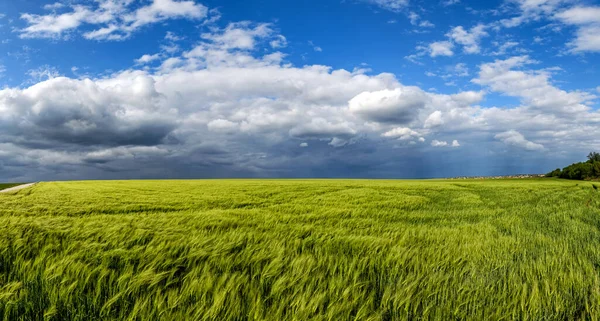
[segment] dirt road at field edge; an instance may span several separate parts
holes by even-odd
[[[37,183],[28,183],[30,184],[26,184],[20,185],[10,188],[2,190],[0,190],[0,193],[7,193],[16,191],[30,187],[36,184]]]

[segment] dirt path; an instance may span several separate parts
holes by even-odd
[[[21,185],[6,189],[2,190],[0,190],[0,193],[6,193],[13,192],[30,187],[37,183],[28,183],[30,184],[25,184]]]

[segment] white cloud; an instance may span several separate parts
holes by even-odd
[[[303,148],[305,148],[309,146],[309,144],[305,142],[304,142],[299,145],[299,146]]]
[[[436,110],[428,116],[424,123],[424,127],[427,128],[431,128],[438,127],[444,124],[444,121],[442,116],[442,112],[438,110]]]
[[[425,92],[416,87],[403,87],[390,90],[385,90],[370,92],[364,92],[349,100],[349,108],[351,112],[362,117],[367,120],[385,123],[405,124],[411,122],[421,109],[424,108],[428,98]]]
[[[547,71],[528,72],[513,69],[522,67],[535,62],[527,56],[518,56],[503,60],[497,60],[494,62],[481,65],[479,74],[479,78],[472,80],[476,83],[483,85],[489,85],[493,90],[517,97],[521,97],[525,103],[536,109],[574,115],[589,110],[589,108],[585,103],[594,98],[591,94],[583,92],[567,92],[553,86],[550,82],[550,76]]]
[[[60,9],[66,6],[62,3],[58,2],[51,4],[47,4],[42,7],[46,10],[55,10]]]
[[[595,23],[600,23],[600,7],[585,7],[577,6],[563,11],[556,14],[555,16],[559,19],[566,23],[576,25],[581,25]]]
[[[445,6],[449,6],[460,3],[462,1],[458,0],[444,0],[443,2],[442,0],[442,5]]]
[[[287,40],[284,36],[280,35],[277,35],[274,40],[273,39],[270,43],[271,47],[275,49],[287,47]]]
[[[138,64],[147,64],[160,59],[162,55],[158,54],[154,54],[152,55],[146,54],[134,61]]]
[[[343,138],[334,137],[328,145],[338,148],[350,145],[354,143],[352,140],[342,139]]]
[[[218,119],[210,121],[207,125],[208,129],[211,131],[225,133],[231,133],[235,132],[239,130],[239,124],[225,119]]]
[[[540,151],[545,149],[543,145],[539,144],[529,141],[520,133],[514,130],[511,130],[495,135],[496,139],[501,141],[507,145],[532,151]]]
[[[450,144],[446,141],[433,140],[430,145],[433,147],[451,147],[456,148],[461,146],[459,142],[457,140],[453,140]]]
[[[481,49],[479,44],[482,37],[488,36],[488,34],[485,30],[487,26],[479,24],[467,31],[461,26],[453,27],[446,35],[450,41],[438,41],[429,44],[427,48],[421,46],[417,47],[418,52],[416,56],[424,55],[424,52],[429,52],[430,57],[443,56],[454,56],[454,52],[453,49],[456,43],[463,46],[463,52],[470,54],[480,53]]]
[[[129,36],[117,33],[115,32],[119,31],[119,27],[115,25],[109,25],[109,26],[94,30],[94,31],[87,32],[83,34],[84,38],[90,40],[123,40]]]
[[[451,51],[454,46],[451,42],[447,41],[438,41],[440,42],[436,42],[429,44],[429,48],[430,54],[431,57],[442,56],[453,56],[455,52]]]
[[[422,135],[415,131],[409,128],[403,127],[396,127],[398,128],[394,128],[391,130],[386,132],[381,135],[382,137],[393,138],[402,141],[411,141],[416,140],[421,141]]]
[[[39,67],[36,69],[32,69],[27,72],[27,74],[31,79],[32,82],[38,82],[46,80],[50,80],[61,76],[60,72],[54,67],[47,65]]]
[[[21,30],[21,37],[26,38],[52,38],[61,36],[67,31],[78,28],[83,23],[91,17],[94,13],[82,6],[74,6],[72,12],[57,15],[53,14],[47,15],[22,14],[21,19],[25,20],[29,26]]]
[[[208,10],[205,6],[195,3],[195,1],[158,0],[154,0],[151,4],[138,9],[133,13],[124,17],[124,20],[129,23],[128,28],[134,30],[145,25],[154,23],[169,19],[177,18],[200,19],[206,17]]]
[[[22,38],[51,38],[58,39],[67,37],[70,33],[84,26],[97,28],[92,30],[87,30],[83,34],[86,39],[101,40],[121,40],[125,39],[145,25],[156,23],[170,19],[193,19],[198,20],[206,17],[208,11],[206,7],[193,1],[161,0],[154,0],[149,4],[132,10],[133,1],[99,0],[85,5],[78,4],[69,6],[69,12],[59,14],[55,12],[43,15],[25,13],[20,16],[29,25],[19,31]],[[55,5],[48,7],[53,10],[63,8]]]
[[[410,12],[408,16],[409,20],[412,25],[424,28],[432,28],[436,26],[428,20],[421,20],[420,16],[416,13],[414,12]]]
[[[482,91],[474,92],[476,91],[464,91],[459,93],[451,95],[450,97],[455,101],[462,105],[466,106],[471,105],[478,103],[482,101],[485,95],[486,94]]]
[[[398,12],[400,11],[408,5],[409,1],[410,0],[363,0],[361,1],[366,2],[377,6],[383,9],[388,10],[394,12]]]
[[[576,39],[568,44],[572,47],[572,52],[600,52],[600,25],[589,26],[581,27],[577,32]]]
[[[470,54],[475,54],[481,51],[479,44],[481,38],[489,35],[485,30],[487,26],[480,24],[479,25],[472,27],[469,31],[465,30],[462,26],[458,26],[453,29],[446,35],[455,42],[459,44],[463,45],[463,52]]]
[[[436,147],[444,147],[448,146],[448,143],[446,141],[442,141],[434,140],[431,142],[431,146]]]
[[[213,8],[208,11],[208,15],[202,23],[201,25],[204,26],[211,26],[221,19],[222,16],[220,11],[219,8]]]
[[[464,63],[459,63],[454,66],[453,70],[456,76],[460,77],[464,77],[469,76],[469,70],[468,66]]]
[[[571,43],[570,41],[569,45],[574,53],[583,52],[600,52],[600,7],[574,7],[558,13],[554,16],[564,23],[577,26],[576,38]]]
[[[243,22],[235,23],[231,23],[222,31],[207,33],[202,34],[202,38],[212,41],[213,44],[218,46],[223,49],[229,50],[230,49],[238,49],[251,50],[255,47],[257,40],[263,39],[269,37],[274,33],[269,23],[253,24],[247,20]],[[277,37],[274,41],[281,41],[281,38]]]
[[[416,26],[418,23],[420,17],[417,13],[413,12],[410,12],[408,16],[411,24]]]
[[[557,11],[562,5],[572,2],[572,0],[507,0],[506,2],[517,6],[518,15],[514,17],[500,20],[500,25],[507,28],[517,27],[524,23],[531,21],[537,21]]]
[[[312,42],[314,41],[310,41],[308,42],[311,47],[313,47],[313,50],[317,52],[321,52],[323,51],[321,47],[317,46]]]
[[[179,36],[174,33],[175,32],[168,31],[165,36],[165,40],[172,41],[170,42],[175,42],[180,41],[185,39],[185,37]]]
[[[505,55],[509,49],[517,47],[520,44],[517,42],[511,41],[507,41],[501,44],[499,43],[495,43],[495,44],[498,48],[499,49],[491,54],[493,55]]]

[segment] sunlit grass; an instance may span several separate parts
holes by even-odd
[[[588,182],[550,180],[438,181],[290,180],[122,181],[42,183],[16,193],[0,194],[0,318],[7,320],[409,320],[543,320],[600,319],[600,192]]]

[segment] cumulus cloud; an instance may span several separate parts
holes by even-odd
[[[448,146],[448,143],[446,141],[442,141],[434,140],[431,142],[431,146],[436,147],[444,147]]]
[[[408,15],[410,23],[414,26],[425,28],[432,28],[436,26],[428,20],[422,20],[420,16],[416,13],[411,11]]]
[[[457,63],[452,69],[452,70],[456,76],[460,77],[464,77],[469,76],[469,70],[468,66],[464,63]]]
[[[405,124],[411,122],[417,114],[425,105],[427,101],[427,96],[423,91],[416,87],[403,87],[390,90],[384,90],[372,92],[363,92],[350,100],[349,107],[351,112],[360,116],[367,120],[386,123],[401,124]]]
[[[86,8],[82,6],[76,6],[72,8],[72,12],[61,14],[37,15],[25,13],[21,15],[21,19],[25,20],[29,26],[21,30],[21,36],[24,38],[50,38],[59,36],[68,31],[78,27],[87,20],[92,13]]]
[[[393,129],[382,134],[383,137],[394,138],[401,141],[411,141],[413,140],[424,141],[424,139],[421,134],[409,128],[403,127],[398,127]]]
[[[444,41],[437,41],[429,44],[427,48],[420,46],[416,48],[420,50],[419,56],[423,54],[423,51],[427,51],[431,57],[442,56],[451,56],[455,55],[453,50],[456,43],[463,46],[463,53],[472,54],[480,53],[481,49],[479,44],[481,38],[489,35],[485,30],[487,26],[480,24],[473,27],[469,30],[465,30],[463,26],[458,26],[451,29],[445,36],[450,40]]]
[[[442,56],[453,56],[454,54],[453,50],[452,50],[454,46],[452,42],[446,41],[440,41],[438,42],[434,42],[430,44],[429,45],[429,49],[430,55],[431,57]]]
[[[514,69],[536,62],[526,56],[517,56],[504,60],[497,60],[491,63],[483,64],[480,69],[479,76],[474,82],[480,84],[489,86],[494,90],[509,95],[522,98],[525,103],[537,109],[571,115],[580,114],[590,109],[585,103],[596,97],[586,92],[568,92],[555,87],[550,82],[550,75],[545,71],[528,72]]]
[[[470,54],[475,54],[481,51],[479,44],[481,38],[487,36],[488,34],[485,30],[487,26],[480,24],[473,27],[469,30],[465,30],[462,26],[458,26],[453,29],[446,35],[455,42],[459,44],[463,45],[463,52]]]
[[[212,41],[213,44],[224,50],[237,49],[241,49],[250,50],[254,49],[257,40],[266,38],[273,34],[273,31],[270,24],[265,23],[257,24],[247,21],[242,22],[231,23],[222,31],[207,33],[202,34],[202,38]],[[281,37],[277,36],[272,42],[282,41]]]
[[[59,39],[67,37],[71,32],[84,27],[88,29],[82,34],[86,39],[101,40],[122,40],[129,37],[143,26],[171,19],[201,19],[207,16],[208,9],[204,6],[191,0],[154,0],[150,3],[135,7],[138,1],[99,0],[86,4],[76,4],[68,5],[67,12],[59,13],[55,10],[63,10],[67,5],[53,5],[44,7],[53,11],[47,14],[37,14],[23,13],[20,18],[25,21],[27,26],[19,31],[21,38],[50,38]]]
[[[214,132],[229,133],[233,133],[239,130],[239,124],[225,119],[217,119],[210,121],[207,125],[207,126],[209,130]]]
[[[505,144],[511,146],[524,149],[531,151],[539,151],[544,150],[544,146],[540,144],[535,143],[528,140],[520,133],[514,130],[511,130],[495,135],[496,139],[501,141]]]
[[[408,4],[410,0],[361,0],[364,2],[369,3],[383,9],[388,10],[394,12],[398,12],[405,8]]]
[[[510,6],[516,7],[517,15],[511,18],[502,19],[496,23],[492,24],[495,29],[516,27],[532,21],[539,21],[543,19],[553,20],[553,31],[560,31],[562,24],[573,26],[577,28],[574,40],[570,41],[568,44],[571,53],[594,52],[600,52],[600,37],[598,36],[600,29],[600,7],[596,5],[591,5],[587,6],[580,4],[576,1],[568,0],[509,0],[505,2]],[[544,39],[536,35],[535,41],[539,43]],[[498,54],[503,54],[504,50],[500,50]]]
[[[504,27],[510,28],[519,26],[530,21],[537,21],[555,12],[562,6],[571,2],[571,0],[507,0],[507,4],[516,6],[517,15],[511,18],[504,19],[500,20],[500,25]]]
[[[497,42],[494,42],[494,44],[498,47],[497,51],[496,51],[491,54],[497,56],[501,55],[505,55],[509,50],[518,46],[519,44],[518,42],[512,41],[507,41],[501,44]]]
[[[151,54],[146,54],[134,61],[138,64],[147,64],[160,59],[162,55],[158,54],[149,55]]]
[[[476,91],[466,91],[451,95],[452,100],[453,100],[460,104],[460,105],[464,105],[466,106],[476,104],[480,102],[484,99],[485,95],[486,94],[482,91],[474,92]]]
[[[0,174],[26,178],[27,173],[53,178],[126,177],[313,176],[341,176],[371,174],[386,176],[421,165],[434,146],[437,152],[460,146],[472,155],[487,155],[510,147],[511,156],[523,151],[585,150],[600,145],[596,132],[600,122],[600,115],[588,105],[594,95],[580,91],[565,91],[554,85],[548,71],[527,69],[535,65],[528,56],[519,56],[482,64],[473,84],[483,86],[482,90],[463,91],[452,94],[441,94],[402,84],[392,73],[375,74],[359,68],[351,71],[320,65],[296,66],[282,59],[286,56],[270,44],[280,38],[274,25],[249,22],[236,22],[221,28],[211,27],[190,47],[169,55],[143,56],[129,69],[100,77],[73,79],[52,74],[21,88],[0,89]],[[479,106],[488,91],[518,97],[522,105],[511,109],[500,106]]]
[[[427,118],[424,123],[424,127],[427,128],[431,128],[440,126],[444,124],[444,122],[441,111],[437,110],[430,114]]]
[[[430,145],[433,147],[451,147],[456,148],[461,146],[459,142],[457,140],[453,140],[450,144],[446,141],[433,140]]]
[[[555,17],[564,23],[578,27],[576,34],[576,38],[568,44],[573,52],[600,52],[600,6],[588,6],[590,7],[577,6],[563,11],[556,14]]]
[[[161,99],[154,87],[154,80],[146,75],[134,73],[126,79],[115,79],[108,81],[77,80],[61,77],[53,78],[39,83],[23,90],[9,89],[0,91],[0,101],[2,113],[0,123],[5,129],[4,134],[12,135],[7,141],[17,144],[51,147],[64,144],[88,146],[145,145],[155,145],[161,142],[176,126],[177,113],[161,107]]]
[[[277,35],[270,43],[271,47],[275,49],[282,48],[286,47],[288,43],[287,42],[287,38],[282,35]]]

